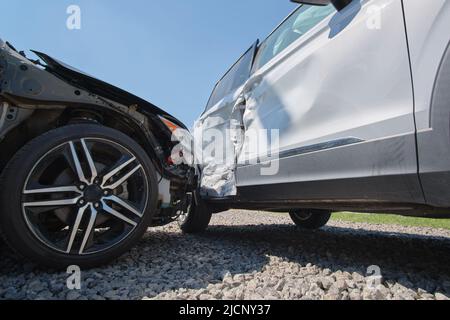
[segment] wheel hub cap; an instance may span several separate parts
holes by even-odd
[[[84,198],[86,202],[91,203],[97,203],[102,199],[103,195],[103,189],[96,185],[92,185],[87,187],[84,193]]]

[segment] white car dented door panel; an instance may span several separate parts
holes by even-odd
[[[390,196],[395,188],[412,199],[423,199],[417,175],[413,94],[402,5],[399,0],[355,0],[341,12],[333,11],[311,27],[300,16],[292,22],[294,28],[307,26],[306,32],[271,60],[254,72],[246,87],[247,108],[244,119],[246,131],[279,130],[279,145],[260,144],[258,150],[247,145],[252,139],[245,141],[241,156],[237,173],[238,187],[328,181],[327,186],[333,187],[332,198],[348,197],[394,201]],[[279,149],[278,172],[274,175],[261,175],[261,168],[270,164],[263,161],[267,153],[266,146],[271,150]],[[379,179],[362,194],[355,187],[355,192],[336,192],[340,187],[349,188],[349,179],[357,179],[364,182],[382,177],[400,177],[396,179]],[[331,197],[320,184],[313,184],[319,189],[309,188],[307,192],[296,195],[305,199]],[[250,158],[261,158],[262,164],[244,164]],[[305,20],[315,14],[310,12],[305,14]],[[325,7],[311,7],[314,11]],[[384,189],[379,183],[386,184]],[[282,43],[283,39],[274,43]]]

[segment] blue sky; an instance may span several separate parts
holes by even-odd
[[[189,128],[202,112],[214,84],[240,55],[258,38],[262,39],[287,15],[294,9],[296,5],[286,0],[235,0],[229,1],[207,0],[73,0],[16,0],[2,2],[2,17],[0,21],[0,37],[11,42],[19,50],[34,49],[45,52],[81,70],[133,93],[163,108],[184,122]],[[81,30],[70,30],[66,27],[67,7],[74,4],[81,8]]]

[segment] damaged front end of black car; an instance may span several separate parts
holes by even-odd
[[[152,104],[127,92],[72,68],[46,54],[34,51],[39,60],[31,60],[8,43],[0,41],[0,228],[5,239],[16,251],[41,264],[60,267],[74,264],[87,267],[106,263],[119,256],[137,242],[149,226],[160,226],[173,222],[189,207],[196,183],[195,169],[185,165],[175,165],[171,160],[171,153],[177,142],[172,139],[173,130],[186,128],[179,120]]]

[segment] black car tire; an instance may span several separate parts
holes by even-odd
[[[210,223],[212,216],[212,212],[204,201],[199,197],[193,197],[192,203],[188,208],[188,212],[180,216],[178,223],[183,233],[188,234],[197,234],[206,231]]]
[[[290,216],[293,221],[299,228],[309,230],[314,230],[319,229],[323,227],[328,223],[330,219],[332,214],[330,211],[314,210],[296,210],[290,212]]]
[[[108,263],[124,254],[142,238],[157,211],[158,187],[155,168],[143,148],[129,137],[117,130],[93,124],[74,124],[47,132],[31,141],[15,154],[2,173],[0,181],[0,228],[7,243],[18,253],[40,265],[59,269],[74,265],[84,268],[90,268]],[[113,155],[122,161],[112,162],[110,167],[103,167],[103,172],[98,171],[97,185],[78,186],[86,191],[73,191],[70,197],[78,196],[83,197],[78,201],[86,202],[84,209],[79,205],[54,209],[48,205],[55,199],[64,198],[58,186],[58,193],[42,192],[41,181],[51,181],[59,169],[56,159],[53,164],[50,160],[58,157],[54,153],[60,150],[66,156],[68,169],[63,167],[61,159],[61,175],[67,179],[76,180],[90,171],[90,180],[94,181],[94,169],[110,162]],[[44,170],[39,181],[39,188],[29,192],[27,183],[38,176],[39,167],[45,165],[48,157],[52,170]],[[41,208],[42,200],[26,203],[23,197],[50,197],[45,208]],[[128,193],[127,204],[134,203],[136,207],[123,207],[124,202],[115,202],[122,200],[125,185]],[[56,218],[56,213],[67,218],[67,226]],[[74,169],[76,163],[81,164],[81,172]],[[126,179],[121,186],[114,188],[122,179]],[[47,212],[51,218],[44,216],[43,210],[51,210]],[[108,180],[104,181],[112,172],[117,172]],[[126,158],[129,164],[121,169]],[[55,241],[64,235],[66,240]],[[114,240],[118,242],[107,243],[108,239]],[[147,194],[141,194],[141,190],[147,190]],[[91,163],[87,158],[91,154]],[[95,156],[102,158],[96,161]],[[114,214],[105,211],[110,209]],[[96,236],[104,238],[96,240]],[[69,198],[69,193],[63,195]],[[53,244],[50,239],[56,239]],[[49,220],[52,224],[47,226]],[[54,235],[56,229],[58,234]]]

